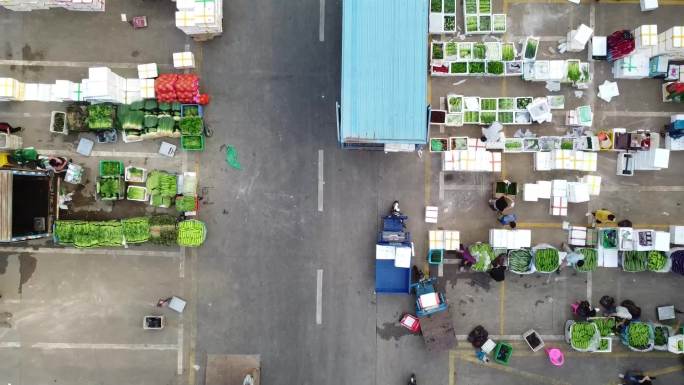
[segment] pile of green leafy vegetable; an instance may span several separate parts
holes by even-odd
[[[150,236],[149,241],[152,243],[162,245],[175,245],[177,240],[177,221],[175,217],[168,215],[156,215],[149,218],[150,232]]]
[[[148,191],[151,195],[160,195],[166,197],[174,197],[177,193],[177,176],[158,170],[153,170],[149,175],[146,184]]]
[[[653,250],[649,251],[647,256],[648,262],[647,267],[649,271],[658,271],[664,269],[667,263],[667,257],[664,253],[660,251]]]
[[[597,327],[602,337],[610,336],[614,334],[613,330],[616,324],[615,318],[611,317],[602,317],[596,318],[591,320]]]
[[[181,138],[181,145],[184,150],[203,150],[203,142],[204,140],[202,135],[183,135]]]
[[[98,130],[109,129],[113,127],[114,123],[115,111],[113,106],[109,104],[96,104],[88,106],[87,111],[88,116],[87,119],[88,127],[92,130]]]
[[[113,177],[101,177],[97,183],[97,192],[101,199],[109,200],[120,199],[122,198],[122,192],[123,182],[120,177]]]
[[[124,241],[122,225],[120,221],[68,221],[57,220],[55,224],[54,236],[57,242],[64,245],[72,244],[77,247],[82,248],[113,246],[122,246]]]
[[[197,116],[188,116],[186,117],[182,117],[180,121],[180,129],[182,135],[197,135],[201,134],[203,127],[203,121],[201,117]]]
[[[177,242],[179,246],[194,247],[200,246],[204,242],[206,234],[206,228],[203,222],[196,220],[187,220],[179,222],[178,226],[178,233]]]
[[[124,236],[126,243],[140,243],[148,241],[150,237],[150,226],[149,221],[147,217],[135,217],[121,220],[122,223]]]
[[[476,243],[469,246],[468,249],[470,253],[476,259],[476,263],[470,268],[474,271],[485,272],[491,269],[491,263],[494,258],[494,253],[492,248],[489,244],[485,243]]]
[[[654,343],[656,346],[660,346],[667,345],[668,342],[669,332],[666,327],[660,326],[655,326],[654,329]]]
[[[532,257],[529,251],[524,249],[510,251],[509,256],[509,269],[514,272],[523,273],[530,271]]]
[[[130,200],[139,201],[143,201],[146,199],[146,195],[147,193],[145,187],[139,186],[130,185],[127,189],[127,199]]]
[[[123,174],[123,164],[119,161],[104,160],[100,162],[100,176],[119,176]]]
[[[181,212],[194,211],[196,207],[195,203],[196,199],[194,196],[186,195],[176,197],[175,204],[177,211]]]

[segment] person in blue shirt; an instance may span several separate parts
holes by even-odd
[[[511,227],[511,229],[515,229],[517,225],[516,222],[517,218],[515,214],[505,214],[507,215],[500,214],[497,218],[500,224],[505,226],[507,225]]]

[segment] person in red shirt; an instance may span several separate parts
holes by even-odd
[[[18,132],[22,130],[22,128],[18,126],[19,127],[13,127],[8,123],[4,122],[0,122],[0,132],[6,133],[9,134]]]

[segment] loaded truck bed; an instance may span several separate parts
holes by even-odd
[[[428,351],[443,351],[451,349],[456,346],[456,339],[452,316],[448,307],[447,310],[432,314],[428,316],[419,318],[422,334]]]

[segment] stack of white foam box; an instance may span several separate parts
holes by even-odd
[[[587,228],[585,227],[571,226],[569,229],[568,241],[569,245],[576,246],[585,246],[587,238]]]
[[[670,235],[671,243],[675,245],[684,245],[684,226],[678,225],[670,225],[669,229],[670,231]]]
[[[133,78],[127,78],[126,81],[126,105],[143,99],[141,95],[140,87],[140,83],[141,79]]]
[[[158,67],[156,63],[148,63],[144,64],[140,64],[137,66],[138,72],[138,79],[153,79],[158,77]]]
[[[155,98],[155,90],[154,86],[155,80],[153,79],[139,79],[139,82],[141,98],[146,99]]]
[[[588,185],[589,193],[591,195],[597,196],[600,194],[601,182],[601,176],[591,175],[585,175],[579,180],[582,182]]]
[[[195,68],[195,60],[193,52],[177,52],[172,54],[174,68],[179,69],[191,69]]]
[[[597,171],[597,153],[593,152],[558,149],[547,152],[534,152],[534,169],[537,171],[564,170],[589,171]]]
[[[643,79],[649,77],[650,65],[650,55],[645,52],[638,51],[615,61],[613,67],[613,74],[615,79]]]
[[[223,9],[222,0],[176,0],[177,11],[175,16],[176,26],[189,36],[201,36],[212,37],[222,34],[222,27]]]
[[[507,230],[509,229],[490,229],[489,234],[489,243],[494,248],[504,248],[513,250],[514,249],[527,248],[531,246],[531,230],[523,229]]]
[[[24,99],[25,91],[25,85],[24,83],[12,78],[0,78],[0,101],[20,101]]]
[[[567,216],[568,200],[567,198],[568,194],[568,182],[565,180],[553,180],[551,183],[551,191],[550,208],[549,213],[554,216]]]
[[[84,94],[84,100],[97,103],[102,102],[121,103],[126,104],[126,79],[116,74],[109,67],[91,67],[89,70],[89,77],[83,81],[85,87]]]
[[[443,153],[443,171],[459,171],[482,172],[501,172],[501,152],[481,150],[451,150]]]
[[[677,59],[679,60],[684,59],[684,26],[675,26],[657,35],[658,37],[658,44],[656,53],[654,52],[653,56],[662,55],[666,55],[672,59]]]
[[[429,230],[429,249],[436,250],[459,250],[460,246],[460,234],[458,231],[440,230]]]
[[[105,12],[105,0],[0,0],[0,6],[4,7],[9,10],[16,11],[22,11],[43,10],[53,8],[62,8],[73,11],[94,11]]]
[[[635,46],[636,50],[649,53],[649,56],[656,54],[658,43],[658,29],[657,25],[642,25],[638,27],[633,31],[635,39]]]

